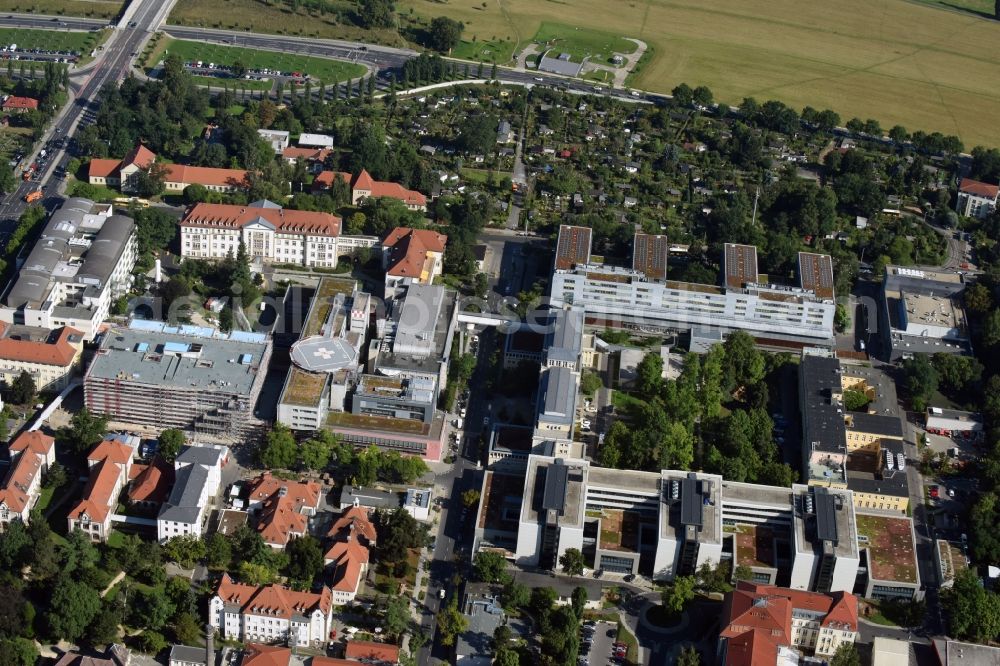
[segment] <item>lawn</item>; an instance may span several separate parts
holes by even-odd
[[[549,49],[553,50],[553,55],[560,53],[568,53],[574,62],[582,62],[586,57],[601,64],[609,64],[613,53],[631,54],[638,47],[635,43],[613,33],[584,29],[558,23],[543,22],[532,40],[540,45],[540,50]]]
[[[279,70],[285,72],[299,72],[310,75],[313,79],[329,84],[361,77],[366,71],[362,65],[335,60],[273,51],[265,51],[234,46],[228,46],[183,40],[163,39],[156,57],[168,53],[177,54],[186,61],[201,61],[227,65],[240,61],[251,69],[265,68]],[[270,88],[270,82],[242,81],[241,85],[248,87],[252,84],[265,84],[265,89]]]
[[[124,4],[122,0],[0,0],[0,11],[34,13],[56,15],[65,15],[98,18],[113,18],[119,15]]]
[[[0,28],[0,44],[7,45],[16,44],[19,51],[34,49],[39,49],[61,51],[75,51],[81,53],[89,53],[97,44],[101,36],[100,32],[89,32],[62,30],[46,30],[7,28]]]
[[[262,81],[242,79],[217,77],[201,76],[196,75],[192,77],[195,84],[201,86],[221,88],[227,87],[234,90],[270,91],[273,87],[273,81],[269,79]]]
[[[628,664],[638,664],[638,644],[634,635],[619,621],[616,641],[627,644],[627,651],[625,661]]]

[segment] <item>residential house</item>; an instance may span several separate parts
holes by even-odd
[[[77,329],[65,326],[50,332],[43,338],[39,339],[34,331],[21,326],[16,327],[0,322],[0,380],[9,386],[17,377],[26,372],[30,375],[39,391],[59,391],[67,386],[80,365],[83,343],[83,333]]]
[[[397,183],[374,180],[366,170],[362,169],[360,173],[353,175],[344,172],[322,171],[313,182],[313,191],[321,191],[330,189],[336,179],[348,183],[351,193],[351,205],[359,205],[369,198],[391,198],[399,200],[410,210],[425,211],[427,202],[426,196],[414,190],[410,190]]]
[[[282,151],[282,156],[290,165],[300,160],[306,163],[308,171],[313,174],[318,174],[323,170],[325,162],[333,153],[332,149],[328,148],[288,147]]]
[[[318,508],[321,494],[321,489],[318,483],[305,481],[289,482],[275,477],[268,471],[250,482],[248,502],[248,510],[257,516],[256,528],[266,544],[275,549],[284,549],[291,539],[301,537],[307,534],[309,517],[314,516]]]
[[[0,488],[0,529],[5,530],[7,525],[14,520],[19,520],[26,525],[31,510],[39,498],[42,477],[55,461],[54,438],[37,431],[24,431],[9,444],[10,466]]]
[[[247,174],[246,170],[181,165],[177,164],[163,164],[164,191],[169,194],[180,194],[189,186],[196,184],[214,192],[230,193],[245,189],[247,182]],[[88,167],[88,182],[93,185],[100,185],[120,189],[123,193],[134,192],[138,186],[139,174],[150,170],[156,162],[156,154],[139,143],[135,148],[120,160],[96,158],[91,160]]]
[[[316,647],[327,642],[332,626],[332,598],[329,588],[324,587],[318,592],[301,592],[277,585],[257,586],[238,583],[224,573],[216,590],[209,602],[209,623],[226,640],[279,642],[296,647]]]
[[[332,136],[320,134],[307,133],[303,133],[299,135],[298,143],[298,147],[332,148],[334,141]]]
[[[204,532],[209,504],[218,493],[221,482],[221,470],[228,460],[228,448],[221,446],[185,446],[176,457],[174,463],[175,482],[167,501],[162,505],[157,518],[157,539],[162,542],[176,536],[187,535],[201,536]]]
[[[83,491],[81,500],[69,511],[67,518],[68,530],[81,529],[92,541],[107,541],[111,530],[111,517],[117,505],[119,496],[129,479],[133,458],[136,452],[135,448],[138,444],[137,437],[132,444],[127,437],[114,437],[103,440],[88,454],[89,480]]]
[[[338,605],[350,603],[356,596],[367,571],[370,557],[369,548],[375,545],[377,536],[374,525],[369,518],[367,510],[360,506],[351,506],[332,525],[328,535],[333,541],[324,558],[325,564],[331,567],[334,581],[332,588],[333,602]]]
[[[498,126],[496,143],[501,144],[511,143],[514,139],[514,134],[510,122],[506,120],[501,120]]]
[[[329,213],[286,209],[268,200],[260,200],[245,206],[207,203],[199,203],[189,209],[180,223],[181,233],[181,256],[202,259],[221,259],[236,254],[241,242],[250,256],[267,263],[285,263],[318,268],[333,268],[342,257],[348,257],[360,248],[375,246],[379,240],[373,236],[341,236],[341,218]]]
[[[443,257],[448,237],[433,231],[406,227],[398,227],[391,231],[382,242],[383,258],[383,266],[386,272],[384,297],[389,300],[403,287],[414,284],[429,285],[443,272]]]
[[[762,664],[778,664],[778,655],[801,652],[827,659],[833,656],[841,645],[853,643],[858,639],[858,609],[857,598],[849,592],[839,592],[828,595],[739,581],[735,590],[726,594],[722,612],[722,628],[719,638],[719,663],[725,666],[758,666]]]
[[[39,100],[28,97],[22,97],[10,95],[5,98],[2,105],[3,111],[14,113],[24,113],[30,111],[37,111],[39,108]]]
[[[964,177],[960,182],[956,206],[956,210],[960,215],[984,219],[989,216],[996,210],[1000,191],[1000,186],[985,183]]]
[[[279,154],[289,147],[289,132],[281,130],[261,129],[257,129],[258,133],[261,138],[270,145],[274,152]]]

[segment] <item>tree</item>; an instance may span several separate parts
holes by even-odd
[[[379,557],[383,563],[392,564],[398,563],[404,560],[409,549],[423,546],[426,538],[426,529],[412,516],[400,507],[392,511],[383,510],[376,514],[376,527],[378,535],[377,550]]]
[[[961,640],[972,640],[976,642],[985,642],[994,640],[1000,632],[1000,595],[983,589],[974,569],[963,569],[955,575],[953,586],[949,589],[942,592],[942,603],[948,619],[949,634]]]
[[[4,194],[8,194],[14,191],[17,187],[17,180],[14,175],[13,169],[6,166],[0,166],[0,193]]]
[[[26,626],[25,617],[25,608],[27,603],[20,591],[13,587],[6,585],[0,588],[0,638],[8,638],[25,634],[31,628]]]
[[[408,597],[398,595],[387,598],[384,613],[382,624],[389,633],[395,636],[400,636],[407,630],[410,620],[410,610]]]
[[[94,646],[106,646],[119,641],[120,637],[121,611],[121,604],[116,600],[105,599],[102,608],[86,631],[86,641]]]
[[[72,416],[69,426],[62,427],[57,430],[56,439],[65,447],[76,453],[84,453],[101,441],[107,430],[107,418],[93,414],[84,406]]]
[[[224,535],[218,532],[215,532],[205,539],[206,548],[206,563],[209,568],[216,569],[223,569],[227,568],[232,558],[232,550],[230,542]]]
[[[509,611],[525,607],[527,606],[531,598],[531,590],[525,585],[511,579],[507,584],[504,585],[501,594],[501,603],[505,609]]]
[[[468,115],[458,127],[458,148],[470,153],[479,154],[487,153],[495,145],[497,125],[496,119],[488,114]]]
[[[432,20],[428,31],[428,39],[430,47],[442,53],[450,53],[453,48],[460,42],[462,33],[464,29],[464,24],[448,17],[439,16]]]
[[[300,587],[307,589],[311,586],[312,582],[322,569],[324,564],[323,553],[319,541],[308,535],[291,540],[286,549],[290,561],[285,572],[290,579],[298,583]]]
[[[749,566],[740,564],[733,570],[733,576],[736,581],[750,581],[753,576],[752,570]]]
[[[174,606],[167,598],[163,591],[157,588],[141,589],[135,591],[134,595],[129,601],[129,610],[127,620],[130,626],[143,628],[158,631],[167,624],[174,612]]]
[[[701,655],[693,645],[685,645],[682,649],[678,657],[677,666],[701,666],[702,662]]]
[[[695,104],[702,107],[710,107],[713,102],[713,95],[711,90],[705,86],[697,86],[692,92],[692,98]]]
[[[659,469],[689,469],[694,459],[694,437],[683,422],[673,422],[668,424],[666,430],[659,433],[659,443],[653,452]]]
[[[588,601],[588,594],[585,588],[578,586],[572,591],[571,602],[574,613],[578,619],[582,620],[586,604]]]
[[[690,601],[694,599],[697,580],[692,576],[680,576],[675,578],[672,584],[665,589],[662,595],[662,601],[665,608],[673,615],[679,615]]]
[[[756,346],[754,339],[746,331],[738,330],[730,334],[723,345],[724,355],[723,363],[724,377],[723,384],[730,392],[740,386],[748,386],[756,383],[763,379],[765,368],[765,360],[763,355]]]
[[[48,613],[46,618],[51,635],[75,643],[83,634],[101,608],[101,602],[97,592],[87,584],[77,581],[66,574],[59,578],[51,593]]]
[[[488,583],[498,583],[504,585],[511,579],[510,575],[507,571],[507,563],[504,557],[497,552],[481,550],[476,556],[473,562],[473,571],[477,580]]]
[[[42,484],[43,488],[58,488],[64,485],[68,479],[66,469],[59,462],[54,462],[48,469],[43,477]]]
[[[186,444],[186,437],[182,430],[170,428],[160,433],[158,453],[160,457],[168,463],[172,463],[179,452],[182,446]]]
[[[192,645],[197,644],[202,635],[202,629],[197,617],[189,612],[178,613],[172,624],[172,629],[176,643],[184,645]]]
[[[441,645],[448,647],[454,645],[456,637],[468,629],[468,621],[465,615],[458,610],[457,600],[457,596],[452,596],[448,604],[444,609],[440,610],[437,616],[437,624]]]
[[[395,3],[391,0],[361,0],[358,12],[358,16],[361,26],[368,29],[389,28],[393,26],[395,21],[394,10],[395,12]]]
[[[579,576],[583,574],[585,562],[582,552],[576,548],[568,548],[559,559],[560,566],[567,575],[572,575]]]
[[[33,642],[24,638],[16,637],[10,639],[0,640],[0,663],[10,666],[34,666],[39,656],[39,653]]]
[[[636,372],[636,389],[647,400],[658,394],[662,386],[663,360],[659,353],[650,353],[645,355],[638,365]]]
[[[471,488],[464,491],[461,496],[463,506],[470,508],[479,504],[481,495],[480,490],[473,488]]]
[[[316,431],[315,435],[301,443],[299,452],[302,465],[306,469],[314,471],[324,471],[329,463],[333,448],[337,443],[336,435],[324,430]]]
[[[10,401],[19,405],[27,405],[33,402],[37,391],[35,382],[32,376],[25,370],[23,370],[14,380],[11,384],[9,392]]]
[[[681,83],[672,90],[672,96],[675,104],[682,107],[690,107],[693,102],[693,90],[685,83]]]
[[[298,448],[293,434],[287,427],[281,424],[277,424],[267,435],[263,447],[260,452],[259,457],[261,464],[268,469],[290,469],[295,466],[298,458]]]
[[[231,71],[232,75],[236,78],[243,78],[246,73],[247,73],[248,69],[246,64],[240,60],[237,60],[232,63],[231,67]]]
[[[182,535],[170,538],[163,547],[163,553],[168,560],[176,562],[183,568],[190,568],[206,556],[206,545],[202,539],[193,535]]]
[[[922,412],[926,409],[928,400],[938,388],[939,374],[925,354],[919,354],[902,362],[903,385],[910,398],[912,408],[916,411]]]
[[[244,583],[257,586],[272,584],[277,579],[277,573],[274,569],[263,564],[259,564],[251,562],[243,562],[239,565],[238,572],[238,577]]]
[[[139,635],[137,639],[137,645],[142,652],[149,654],[156,654],[164,650],[168,644],[163,634],[157,631],[150,630],[146,630]]]
[[[860,666],[860,658],[857,649],[853,643],[842,643],[837,650],[829,662],[830,666]]]
[[[845,409],[849,411],[865,411],[870,401],[865,393],[861,391],[852,389],[848,389],[843,392],[843,401]]]
[[[581,380],[581,390],[585,395],[592,396],[594,395],[596,391],[603,387],[603,382],[599,374],[590,370],[586,370],[582,373]]]

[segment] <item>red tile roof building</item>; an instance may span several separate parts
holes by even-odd
[[[278,585],[256,586],[235,582],[228,574],[224,574],[209,604],[209,624],[221,633],[224,639],[273,643],[281,642],[294,646],[319,646],[328,639],[332,626],[332,596],[329,588],[324,587],[319,593],[294,591]]]
[[[351,640],[346,645],[345,654],[346,658],[377,664],[394,665],[398,663],[400,651],[398,646],[385,643],[378,643],[369,641]]]
[[[251,482],[249,495],[248,508],[257,515],[257,530],[269,546],[276,549],[284,549],[292,538],[304,536],[307,532],[309,516],[315,515],[318,508],[321,492],[319,484],[312,482],[288,482],[273,476],[270,472],[266,472]]]
[[[31,375],[38,390],[59,391],[67,386],[80,363],[83,345],[83,333],[77,329],[64,326],[50,333],[46,339],[35,339],[18,334],[14,334],[10,325],[0,322],[0,380],[9,385],[24,371]]]
[[[290,648],[274,645],[264,645],[256,643],[248,643],[245,647],[243,651],[242,659],[239,666],[288,666],[290,663],[292,652]]]
[[[961,215],[983,219],[987,217],[996,210],[1000,193],[1000,186],[981,182],[963,177],[960,183],[956,206],[957,212]]]
[[[251,257],[260,257],[264,262],[286,263],[312,267],[334,268],[342,257],[351,255],[360,248],[376,246],[378,239],[372,236],[341,236],[341,218],[326,212],[285,209],[272,202],[263,200],[244,205],[199,203],[189,208],[181,223],[181,256],[202,259],[221,259],[237,253],[241,240]]]
[[[854,643],[858,636],[858,606],[856,596],[846,592],[839,592],[829,595],[740,581],[735,590],[726,595],[722,615],[722,628],[719,639],[719,663],[725,666],[758,666],[776,664],[782,651],[797,651],[823,658],[830,658],[843,643]]]
[[[26,431],[17,436],[9,446],[10,467],[0,487],[0,530],[5,530],[10,521],[19,520],[27,524],[30,511],[37,501],[40,491],[42,476],[55,461],[54,439],[37,431]]]
[[[132,462],[135,451],[130,445],[115,439],[105,439],[94,448],[88,456],[88,464],[90,471],[88,482],[84,489],[81,500],[67,514],[68,531],[80,529],[94,541],[107,541],[111,528],[111,517],[118,502],[118,497],[130,478]]]
[[[334,541],[324,557],[325,564],[331,567],[335,582],[332,588],[335,603],[341,605],[351,602],[356,596],[367,571],[370,557],[368,548],[374,546],[376,541],[376,531],[365,507],[355,506],[345,510],[333,524],[328,534]]]
[[[363,170],[355,176],[345,172],[323,171],[314,179],[313,186],[314,191],[322,191],[330,188],[335,180],[339,179],[349,184],[351,192],[351,199],[352,205],[358,205],[367,199],[384,197],[401,200],[409,210],[426,211],[427,197],[418,191],[408,189],[397,183],[378,181],[374,180],[366,170]]]
[[[164,188],[166,193],[182,193],[189,185],[198,184],[213,192],[233,192],[245,189],[247,185],[247,171],[238,169],[230,169],[168,164],[164,164]],[[130,192],[136,190],[138,173],[151,168],[156,161],[156,155],[140,143],[121,160],[107,159],[92,159],[88,167],[88,182],[93,185],[100,185],[119,188],[123,192]]]
[[[22,113],[29,111],[39,110],[39,100],[28,97],[8,96],[3,102],[3,110],[7,112]]]
[[[392,230],[382,242],[383,256],[383,266],[386,272],[384,298],[392,298],[399,288],[412,284],[430,285],[443,272],[443,256],[448,237],[430,230],[399,227]]]
[[[159,457],[156,457],[149,465],[133,464],[130,474],[130,483],[127,493],[127,497],[130,503],[152,508],[159,508],[168,497],[174,482],[174,467]]]

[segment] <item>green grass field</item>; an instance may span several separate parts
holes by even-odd
[[[18,12],[75,16],[97,18],[112,18],[118,16],[124,4],[123,0],[0,0],[0,12]]]
[[[295,71],[310,75],[314,79],[327,84],[357,78],[364,75],[366,70],[362,65],[335,60],[278,52],[249,49],[236,46],[227,46],[189,41],[164,39],[152,56],[157,60],[167,53],[179,54],[186,61],[201,61],[229,65],[237,61],[241,61],[250,68],[261,68],[276,69],[286,72]],[[271,81],[259,81],[243,80],[238,83],[248,89],[270,89]],[[214,80],[208,77],[197,77],[215,85],[222,85],[226,80]],[[232,85],[236,80],[228,80]],[[147,61],[147,65],[153,64]]]
[[[513,52],[531,43],[546,23],[643,40],[653,48],[653,54],[628,84],[641,89],[667,93],[680,82],[711,87],[718,101],[736,104],[745,96],[781,100],[796,107],[834,108],[845,121],[853,116],[878,119],[884,128],[899,123],[909,129],[957,134],[968,147],[978,144],[1000,146],[1000,88],[992,83],[1000,80],[1000,23],[977,14],[991,8],[992,0],[840,0],[836,2],[789,0],[513,0],[484,4],[479,0],[399,0],[398,13],[406,20],[446,15],[465,24],[464,42],[455,55],[483,58],[483,49],[498,53],[497,62],[506,63]],[[364,40],[397,45],[404,40],[392,31],[364,32],[329,13],[291,12],[287,4],[261,0],[179,0],[169,21],[203,26]]]
[[[35,48],[60,51],[67,50],[88,53],[97,45],[101,36],[101,32],[88,32],[57,30],[44,30],[0,28],[0,44],[6,45],[17,44],[18,50],[26,50]]]
[[[608,64],[613,53],[633,53],[637,47],[635,43],[612,33],[583,29],[562,24],[544,22],[532,39],[539,44],[541,50],[550,49],[559,53],[568,53],[574,62],[581,62],[588,57],[597,63]]]

